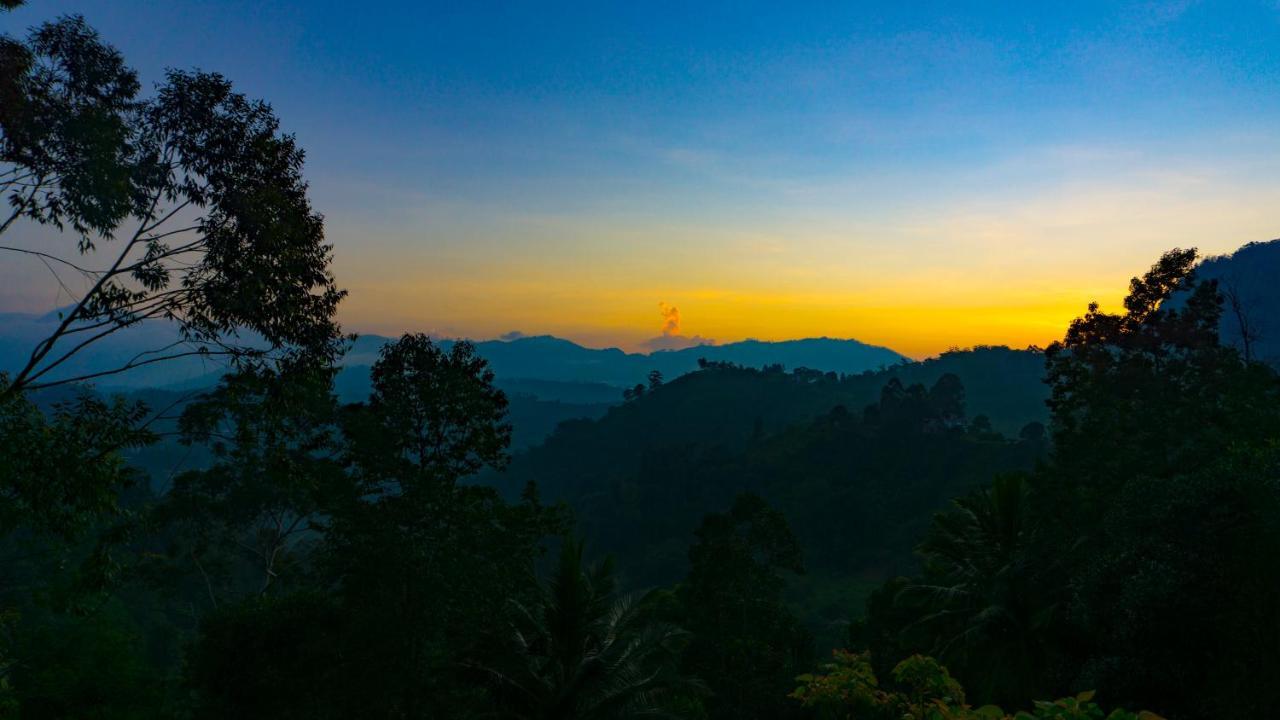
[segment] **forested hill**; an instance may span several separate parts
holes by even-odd
[[[590,540],[601,550],[616,553],[636,583],[668,582],[683,569],[690,533],[704,513],[725,506],[741,490],[758,491],[787,514],[814,565],[836,571],[882,573],[906,568],[912,543],[932,513],[953,496],[989,481],[992,471],[1030,466],[1042,448],[1039,442],[1021,443],[999,437],[996,429],[1015,439],[1026,424],[1046,420],[1043,357],[1036,352],[994,347],[944,353],[940,358],[881,371],[845,376],[777,368],[753,369],[714,364],[650,390],[597,419],[564,422],[545,443],[518,455],[507,472],[488,478],[513,494],[533,480],[546,500],[568,500]],[[946,375],[959,380],[957,408],[942,415],[931,409],[929,391]],[[907,419],[865,408],[887,401],[905,408]],[[838,534],[840,541],[822,545]]]
[[[879,398],[883,387],[894,377],[905,386],[920,384],[931,386],[948,373],[958,376],[964,385],[966,411],[969,417],[985,416],[995,430],[1014,436],[1027,422],[1047,420],[1043,356],[1035,351],[995,347],[980,347],[969,350],[951,351],[922,362],[896,366],[881,371],[842,375],[775,366],[752,368],[715,364],[663,384],[658,392],[647,392],[643,398],[613,408],[601,420],[565,422],[543,445],[519,456],[507,476],[516,480],[536,479],[548,489],[559,482],[541,476],[545,473],[581,472],[584,478],[618,470],[619,465],[628,465],[646,449],[688,444],[717,445],[739,451],[750,437],[771,434],[822,415],[841,405],[856,415]]]
[[[1220,332],[1222,342],[1238,349],[1252,359],[1263,361],[1280,368],[1280,289],[1275,281],[1280,275],[1280,239],[1267,242],[1249,243],[1231,254],[1207,258],[1196,270],[1200,277],[1217,281],[1224,303]]]
[[[772,342],[754,340],[643,353],[628,353],[616,348],[593,349],[553,336],[532,336],[506,340],[475,342],[477,353],[486,360],[499,378],[581,383],[600,383],[624,387],[643,381],[650,371],[657,370],[669,379],[697,370],[699,359],[757,367],[779,363],[788,368],[805,367],[840,373],[859,373],[908,362],[907,358],[892,350],[850,339],[812,338]],[[391,338],[371,335],[359,338],[344,360],[347,365],[373,364],[377,353]],[[447,348],[452,344],[446,340],[440,344]]]

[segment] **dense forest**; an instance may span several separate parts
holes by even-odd
[[[1131,282],[1121,313],[1089,305],[1049,348],[980,347],[853,373],[701,358],[693,371],[666,379],[658,367],[607,403],[590,384],[549,411],[536,405],[539,381],[502,379],[473,343],[409,334],[379,345],[368,366],[341,360],[355,342],[334,320],[343,296],[303,174],[303,153],[267,104],[240,95],[222,75],[172,69],[149,95],[119,52],[76,16],[0,40],[0,190],[7,201],[0,241],[21,224],[48,231],[49,247],[4,249],[42,259],[88,288],[0,385],[0,718],[50,718],[911,718],[915,719],[1256,718],[1280,716],[1280,383],[1245,288],[1192,250],[1172,249]],[[225,363],[211,388],[104,392],[103,378],[191,356]],[[113,369],[62,373],[104,337],[162,323],[179,334],[172,346],[140,347]]]

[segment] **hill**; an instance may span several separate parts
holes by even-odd
[[[950,352],[926,362],[852,375],[714,365],[684,376],[609,410],[601,419],[566,421],[542,444],[517,455],[507,472],[485,478],[513,495],[532,480],[545,500],[567,502],[575,511],[580,530],[599,552],[616,554],[630,584],[643,588],[678,580],[693,530],[705,513],[723,510],[740,491],[757,492],[786,515],[802,544],[811,572],[793,588],[793,600],[816,630],[845,620],[874,582],[914,568],[912,549],[931,515],[954,497],[990,481],[994,472],[1030,468],[1047,448],[1042,438],[1016,439],[1026,423],[1046,421],[1041,354],[998,347]],[[938,411],[936,396],[953,382],[945,376],[959,377],[958,411]]]
[[[1207,258],[1200,265],[1197,272],[1201,278],[1217,280],[1224,299],[1224,310],[1220,328],[1221,341],[1248,352],[1253,359],[1261,360],[1280,367],[1280,286],[1275,282],[1280,276],[1280,239],[1266,242],[1249,243],[1232,254]]]
[[[551,335],[475,342],[479,353],[503,380],[543,383],[537,397],[580,402],[591,388],[553,388],[554,384],[569,383],[613,387],[614,400],[620,397],[620,389],[644,381],[651,370],[658,370],[670,379],[696,369],[700,358],[753,366],[779,363],[789,367],[805,367],[850,374],[909,361],[892,350],[851,340],[820,338],[773,342],[750,340],[717,346],[701,346],[675,351],[658,351],[651,353],[628,353],[616,348],[592,349]],[[145,323],[102,338],[89,351],[71,358],[60,371],[65,378],[117,368],[136,356],[139,350],[166,346],[179,340],[173,327],[162,323]],[[145,366],[98,381],[101,387],[130,389],[151,388],[187,389],[211,386],[224,369],[214,360],[193,357]],[[0,371],[14,372],[24,365],[32,348],[52,331],[59,321],[56,313],[43,315],[0,313]],[[358,336],[340,363],[354,367],[373,365],[381,348],[392,338],[376,335]],[[439,343],[447,348],[454,341],[445,339]],[[588,402],[604,402],[598,394]]]
[[[670,380],[698,369],[700,359],[756,367],[777,364],[790,368],[809,368],[840,373],[861,373],[911,361],[895,351],[849,339],[815,338],[773,342],[749,340],[721,345],[706,345],[676,350],[663,350],[650,353],[627,353],[617,348],[597,349],[587,348],[567,340],[550,336],[537,336],[513,339],[475,342],[478,353],[488,361],[497,376],[509,382],[516,380],[547,383],[586,383],[621,388],[644,382],[649,372],[656,369]],[[349,365],[373,364],[381,346],[391,338],[371,335],[359,338],[344,360]],[[440,343],[448,347],[451,341],[445,340]]]

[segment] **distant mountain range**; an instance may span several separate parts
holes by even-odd
[[[627,353],[617,348],[593,349],[551,335],[476,342],[477,351],[489,361],[497,377],[505,381],[525,380],[526,392],[573,402],[601,402],[605,395],[620,397],[620,388],[645,382],[650,371],[658,369],[668,380],[697,369],[699,358],[754,367],[772,364],[846,373],[874,370],[910,361],[892,350],[851,340],[820,338],[775,342],[749,340],[728,344],[649,353]],[[89,350],[65,363],[65,375],[81,375],[121,366],[142,349],[167,345],[175,339],[172,327],[159,323],[150,323],[101,339]],[[210,386],[223,371],[216,362],[195,357],[141,367],[122,374],[101,378],[99,387],[130,389],[163,387],[174,389]],[[51,332],[58,321],[56,314],[40,315],[0,314],[0,370],[13,372],[21,368],[33,346]],[[349,388],[358,388],[360,371],[376,362],[379,350],[393,338],[377,335],[360,335],[341,362],[348,370]],[[455,341],[443,340],[439,343],[447,348]]]
[[[847,374],[878,370],[911,361],[893,350],[849,339],[815,338],[773,342],[753,340],[647,353],[628,353],[616,348],[593,349],[553,336],[536,336],[476,342],[476,346],[502,383],[524,383],[518,392],[536,397],[571,403],[603,403],[619,397],[622,388],[645,382],[649,371],[657,370],[670,380],[697,369],[699,358],[751,367],[780,364],[789,370],[803,368]],[[1243,347],[1243,328],[1248,327],[1254,357],[1278,363],[1280,359],[1280,241],[1276,241],[1248,244],[1233,254],[1209,258],[1201,266],[1202,277],[1216,279],[1238,302],[1227,302],[1221,327],[1224,342]],[[66,363],[65,373],[79,375],[120,366],[143,349],[165,346],[175,339],[173,327],[153,322],[102,339],[88,351]],[[98,380],[99,387],[129,389],[152,388],[186,389],[211,386],[222,372],[216,361],[191,358],[151,365]],[[49,334],[58,321],[57,314],[35,315],[0,313],[0,372],[20,369],[34,344]],[[338,388],[345,399],[357,399],[367,388],[367,367],[376,361],[379,349],[392,339],[378,334],[360,336],[342,361],[345,369]],[[452,341],[440,341],[446,348]]]
[[[749,340],[721,345],[710,345],[648,353],[627,353],[615,348],[591,349],[553,336],[535,336],[506,341],[494,340],[475,343],[479,354],[487,359],[499,378],[517,378],[552,382],[595,383],[623,387],[645,382],[650,371],[657,370],[669,380],[697,369],[699,359],[758,367],[770,364],[781,364],[790,369],[801,367],[839,373],[859,373],[911,361],[895,351],[853,340],[818,338],[773,342]],[[390,339],[378,336],[361,337],[343,361],[349,365],[373,364],[379,348]]]

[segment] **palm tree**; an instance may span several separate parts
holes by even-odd
[[[906,587],[902,593],[924,603],[929,610],[916,624],[931,630],[935,646],[932,651],[954,667],[965,669],[962,679],[986,701],[1011,703],[1026,702],[1043,682],[1044,651],[1041,639],[1054,608],[1042,598],[1031,575],[1029,487],[1023,475],[1008,475],[997,478],[990,487],[955,500],[950,511],[938,515],[918,550],[925,563],[924,580]]]
[[[537,720],[608,720],[639,717],[680,717],[675,704],[696,700],[701,686],[677,674],[678,654],[688,634],[674,626],[648,617],[643,599],[615,595],[611,561],[592,567],[583,567],[583,544],[567,538],[563,543],[558,566],[548,581],[540,584],[537,600],[528,605],[513,601],[502,663],[477,667],[491,679],[503,708],[503,717]]]

